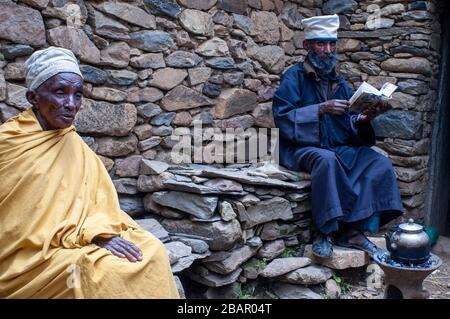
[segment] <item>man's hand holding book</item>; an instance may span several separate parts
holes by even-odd
[[[392,94],[398,87],[393,84],[389,83],[385,83],[381,89],[382,90],[378,90],[371,85],[364,81],[349,101],[351,110],[360,114],[358,121],[366,122],[373,120],[377,116],[384,113],[392,108],[390,102],[390,98]]]
[[[361,111],[359,118],[359,121],[366,122],[373,120],[376,117],[386,112],[392,108],[389,99],[383,96],[381,96],[373,94],[368,94],[367,99],[371,101],[371,105],[373,105],[373,107],[369,107]]]

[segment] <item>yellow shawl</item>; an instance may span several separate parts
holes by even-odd
[[[166,252],[162,243],[149,233],[144,231],[125,213],[120,208],[117,195],[111,180],[101,161],[77,134],[73,126],[66,129],[43,131],[33,112],[30,108],[0,126],[0,297],[23,298],[111,298],[177,298],[178,296]],[[105,237],[120,236],[135,243],[143,252],[143,262],[131,263],[126,259],[113,256],[110,252],[90,243],[97,234]]]

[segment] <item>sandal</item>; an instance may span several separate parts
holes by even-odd
[[[337,240],[335,244],[339,246],[348,248],[352,248],[364,251],[369,254],[369,256],[373,258],[373,256],[379,249],[374,243],[369,240],[363,232],[359,232],[349,235],[344,235]],[[361,243],[354,243],[349,241],[350,239],[361,235],[364,237],[364,241]]]
[[[333,252],[333,248],[330,235],[326,235],[320,234],[316,236],[321,236],[321,239],[317,240],[314,241],[312,245],[312,252],[316,257],[323,258],[329,258],[332,256]]]

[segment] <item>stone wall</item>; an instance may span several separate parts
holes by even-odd
[[[272,172],[247,165],[235,165],[229,170],[214,171],[211,167],[190,167],[168,166],[172,161],[170,151],[177,142],[171,134],[177,129],[192,135],[195,121],[222,130],[229,128],[272,128],[271,101],[283,70],[304,58],[306,52],[302,47],[303,33],[300,19],[314,15],[338,13],[341,20],[339,59],[342,72],[353,89],[365,80],[379,88],[386,82],[396,83],[400,88],[394,95],[394,110],[378,118],[374,123],[378,138],[378,148],[391,158],[397,172],[404,204],[410,216],[423,218],[432,125],[435,108],[440,45],[439,1],[267,0],[179,0],[175,2],[156,0],[113,1],[49,0],[0,1],[0,123],[30,106],[26,101],[22,64],[33,51],[51,45],[62,46],[72,50],[80,61],[85,80],[85,99],[75,124],[79,133],[104,162],[118,191],[122,208],[168,242],[175,273],[188,273],[187,277],[208,287],[208,296],[213,297],[220,293],[236,295],[236,284],[257,278],[258,273],[253,271],[277,256],[302,256],[309,237],[310,213],[307,176],[302,181],[288,172]],[[277,287],[278,295],[310,293],[288,286]],[[308,284],[304,275],[294,274],[283,282]],[[294,260],[285,273],[306,266],[309,262]],[[322,269],[323,278],[331,276],[330,272]],[[211,136],[206,136],[206,144],[211,144]]]

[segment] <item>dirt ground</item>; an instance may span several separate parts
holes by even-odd
[[[436,255],[442,259],[442,265],[424,280],[423,287],[430,292],[429,299],[450,299],[450,237],[441,237],[431,251]],[[356,270],[343,271],[336,274],[341,281],[340,286],[343,291],[340,299],[384,299],[384,284],[380,288],[374,287],[367,287],[366,280],[370,274],[364,269],[354,269]]]
[[[442,266],[430,275],[424,282],[424,286],[431,294],[430,299],[450,299],[450,237],[440,237],[435,247],[433,247],[433,253],[440,257],[442,260]]]

